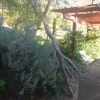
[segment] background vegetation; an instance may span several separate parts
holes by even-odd
[[[57,59],[54,53],[54,49],[52,45],[52,42],[49,40],[44,41],[44,44],[40,44],[38,39],[34,39],[34,31],[27,28],[25,28],[25,30],[23,34],[18,34],[16,30],[18,29],[11,30],[8,34],[4,33],[6,32],[0,31],[0,51],[4,52],[0,54],[0,55],[2,66],[6,66],[5,69],[6,72],[3,72],[4,77],[6,73],[6,80],[5,80],[8,86],[7,88],[9,89],[10,88],[13,93],[18,93],[16,94],[24,95],[24,93],[32,94],[32,95],[36,93],[39,96],[43,96],[45,92],[46,93],[49,95],[56,93],[58,93],[62,91],[62,88],[64,84],[64,80],[61,74],[62,73],[56,73],[57,71],[57,67],[59,67],[59,64]],[[3,85],[5,84],[1,84],[3,89]],[[1,78],[2,80],[2,76],[1,74]],[[3,69],[0,70],[3,71]],[[1,65],[0,67],[2,68]],[[11,77],[13,78],[10,78]]]
[[[99,47],[100,39],[100,30],[91,30],[87,33],[86,38],[84,42],[82,48],[83,46],[83,48],[87,53],[88,54],[95,60],[99,59],[100,57],[100,45]]]
[[[79,68],[80,68],[84,65],[82,65],[83,61],[81,54],[78,52],[83,49],[82,46],[84,42],[85,36],[81,34],[83,33],[80,31],[75,31],[77,32],[73,31],[69,31],[71,30],[67,31],[66,35],[65,35],[63,40],[60,42],[60,46],[61,50],[68,58],[72,59],[72,43],[75,42],[74,55],[74,61],[75,65]]]

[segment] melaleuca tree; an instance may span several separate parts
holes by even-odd
[[[75,98],[74,92],[73,91],[69,80],[69,76],[73,79],[74,78],[75,79],[71,72],[71,70],[75,70],[76,72],[80,74],[79,70],[78,70],[74,64],[73,64],[71,60],[64,56],[61,52],[59,48],[58,43],[56,39],[50,30],[49,26],[48,25],[47,14],[52,1],[52,0],[45,1],[47,2],[47,4],[44,10],[41,10],[41,2],[37,2],[37,0],[29,0],[30,3],[32,7],[35,11],[35,16],[36,14],[37,18],[40,18],[40,24],[43,20],[44,27],[47,34],[51,39],[53,42],[54,48],[56,53],[56,57],[57,56],[59,60],[59,64],[60,66],[59,67],[62,74],[63,72],[63,76],[67,85],[68,88],[71,94],[72,98]]]
[[[47,1],[47,0],[44,1],[47,2],[47,5],[46,5],[44,10],[41,10],[41,1],[40,2],[36,0],[29,0],[30,3],[32,7],[35,10],[35,14],[37,16],[37,18],[41,18],[40,23],[43,21],[44,27],[47,34],[51,39],[53,41],[53,44],[56,52],[56,55],[58,57],[59,60],[59,63],[62,70],[61,70],[63,74],[64,78],[72,97],[75,98],[70,82],[69,82],[69,79],[70,77],[69,77],[69,74],[71,77],[73,79],[74,78],[73,75],[72,75],[71,70],[75,70],[78,73],[80,74],[79,70],[76,67],[71,60],[66,57],[61,52],[59,48],[56,38],[54,36],[50,30],[49,26],[48,26],[48,19],[47,19],[47,14],[51,4],[52,0],[49,0]],[[64,5],[64,0],[57,0],[55,2],[59,7],[62,7],[62,5]],[[91,1],[91,4],[94,3],[91,0],[89,0],[87,4],[90,4],[90,1]],[[67,1],[67,4],[68,4],[68,2],[70,2],[70,1]],[[71,66],[69,67],[69,66]],[[72,69],[70,70],[70,69]],[[73,0],[74,1],[74,0]],[[81,1],[82,2],[82,1]],[[38,28],[38,27],[37,27]],[[71,67],[71,68],[70,68]]]

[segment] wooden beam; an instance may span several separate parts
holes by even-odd
[[[53,33],[55,36],[56,32],[56,18],[54,18],[53,21]]]
[[[72,55],[71,58],[73,62],[74,60],[74,54],[76,41],[75,37],[72,39],[71,49],[72,47]],[[74,21],[73,23],[73,35],[75,36],[76,34],[74,31],[76,31],[77,25]]]
[[[91,12],[96,11],[100,11],[100,7],[96,6],[97,7],[91,7],[83,10],[80,12]]]
[[[87,12],[100,11],[100,7],[97,5],[92,5],[90,6],[86,5],[88,6],[76,7],[67,8],[59,9],[55,9],[50,11],[61,13],[72,13],[83,12]]]
[[[73,21],[73,25],[72,29],[73,27],[72,31],[76,31],[77,24],[74,22]]]
[[[96,22],[98,21],[93,21],[95,22],[89,22],[89,23],[94,25],[95,24],[100,24],[100,21]]]
[[[90,27],[94,27],[95,26],[85,21],[80,19],[80,18],[72,16],[68,14],[63,14],[63,16],[64,18],[74,22],[77,23],[85,25]]]
[[[87,8],[79,7],[71,7],[73,8],[69,8],[57,9],[51,10],[52,12],[65,13],[74,13],[79,12]]]
[[[86,13],[84,14],[73,14],[71,15],[79,18],[91,18],[96,17],[100,17],[100,13]]]
[[[100,21],[100,17],[95,17],[91,18],[83,18],[83,20],[88,21]]]
[[[100,26],[100,22],[99,24],[92,24],[95,26]]]
[[[100,24],[100,17],[98,18],[94,18],[82,19],[85,21],[92,24]]]

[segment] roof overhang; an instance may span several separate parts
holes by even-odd
[[[100,11],[99,13],[100,9],[100,6],[97,4],[92,4],[94,5],[89,5],[80,7],[76,7],[66,8],[60,9],[50,10],[54,12],[62,13],[64,17],[65,18],[74,22],[86,25],[90,27],[100,26],[100,16],[99,18],[100,14]]]
[[[76,7],[66,8],[68,7],[61,9],[56,9],[50,11],[61,13],[71,13],[84,12],[89,12],[96,11],[100,11],[100,6],[97,4],[92,4],[94,5],[89,5],[80,7]]]

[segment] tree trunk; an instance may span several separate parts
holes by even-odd
[[[41,17],[41,23],[43,20],[44,27],[47,34],[51,39],[53,42],[54,47],[58,58],[59,62],[61,66],[60,66],[62,70],[63,75],[67,86],[70,92],[71,96],[73,99],[73,100],[77,100],[77,97],[75,93],[73,88],[73,84],[70,84],[74,81],[72,80],[76,80],[73,82],[77,81],[75,82],[79,81],[75,78],[75,74],[73,74],[73,72],[76,73],[80,74],[79,70],[78,70],[71,60],[64,56],[61,52],[59,48],[58,43],[55,37],[52,32],[51,32],[49,27],[48,24],[47,18],[46,15],[49,9],[51,2],[51,0],[48,0],[48,3],[46,7],[44,12],[40,12],[38,8],[38,5],[34,4],[35,3],[31,0],[28,1],[31,3],[32,7],[35,11],[36,16],[39,18]],[[68,65],[72,67],[69,69],[69,68],[67,65]],[[71,78],[72,82],[68,79]],[[67,64],[66,66],[66,62]],[[70,74],[70,78],[69,76]]]
[[[54,18],[53,21],[53,33],[55,36],[56,32],[56,18]]]
[[[58,58],[60,63],[64,78],[68,88],[70,92],[71,96],[73,99],[73,100],[77,100],[78,96],[78,92],[75,92],[78,91],[78,81],[77,79],[79,78],[75,79],[73,72],[76,72],[79,74],[81,73],[79,71],[73,63],[74,62],[70,62],[72,61],[70,60],[62,54],[59,48],[58,43],[55,37],[51,32],[46,19],[47,19],[45,15],[43,22],[45,29],[46,32],[48,36],[52,39],[54,46],[54,47],[56,51],[58,56],[56,56],[60,58]],[[68,64],[71,65],[74,70],[75,71],[72,71],[72,74],[65,62],[67,61]],[[72,87],[76,85],[75,84],[77,84],[76,87],[77,88],[75,91],[74,93]],[[71,76],[72,80],[70,82],[69,79],[68,74]],[[76,80],[76,82],[73,86],[72,82],[74,81],[75,82]]]

